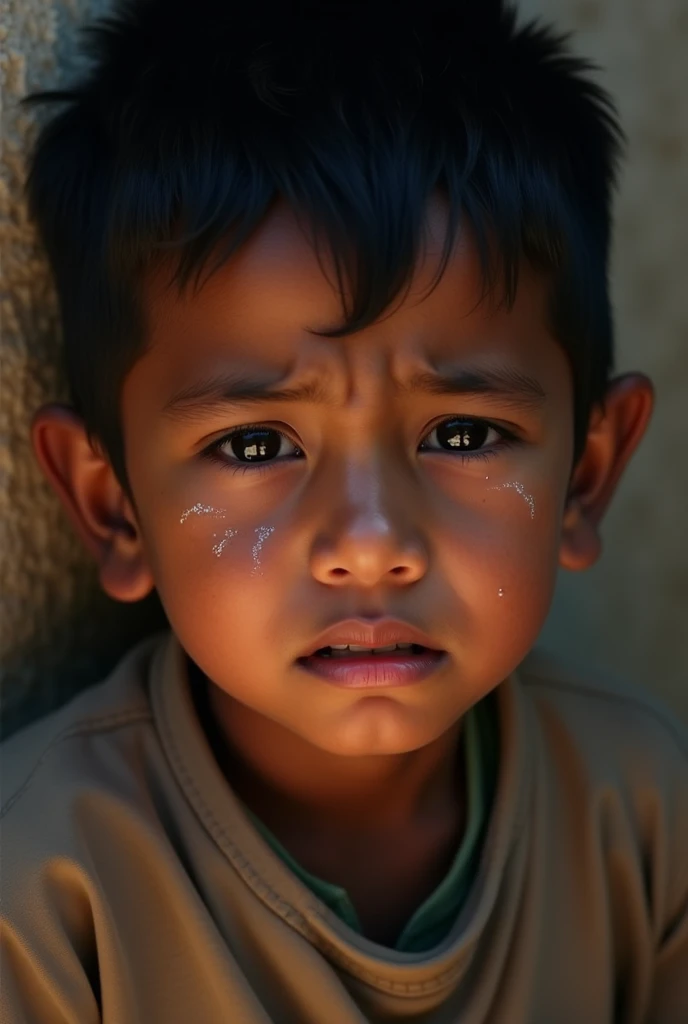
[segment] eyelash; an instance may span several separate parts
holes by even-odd
[[[253,474],[268,471],[283,460],[276,459],[263,463],[245,463],[231,461],[221,454],[220,449],[238,434],[255,429],[270,429],[287,438],[295,447],[299,447],[286,433],[264,424],[256,423],[248,423],[234,429],[213,442],[200,452],[201,457],[215,463],[235,474],[249,472]],[[461,459],[462,464],[480,459],[486,462],[519,442],[517,435],[487,420],[479,418],[470,418],[470,422],[486,426],[500,433],[500,440],[490,448],[469,453],[460,451],[452,452],[440,449],[424,449]],[[454,421],[461,421],[461,417],[449,416],[437,422],[428,432],[427,436],[444,423]]]

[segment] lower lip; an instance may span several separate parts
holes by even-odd
[[[404,656],[398,652],[378,655],[351,655],[344,657],[326,657],[314,655],[299,660],[298,664],[311,673],[331,684],[345,688],[378,689],[403,686],[418,683],[426,679],[446,662],[446,652],[428,650],[421,653],[410,653]]]

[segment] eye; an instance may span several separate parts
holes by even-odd
[[[241,427],[215,441],[202,453],[210,458],[215,458],[226,463],[261,464],[272,462],[277,459],[303,455],[302,451],[284,433],[267,426],[258,425]]]
[[[302,458],[305,453],[281,431],[265,425],[248,425],[236,429],[213,442],[201,453],[204,457],[235,469],[270,464],[282,459]],[[477,457],[484,458],[497,454],[499,449],[507,447],[517,440],[514,436],[484,420],[453,417],[440,422],[427,436],[420,446],[419,450],[453,452],[461,453],[464,458]]]
[[[513,438],[505,430],[497,428],[485,420],[455,417],[443,421],[430,432],[420,446],[420,450],[427,450],[465,453],[466,455],[479,454],[483,456],[495,453],[495,449],[506,446]]]

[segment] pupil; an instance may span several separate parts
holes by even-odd
[[[276,431],[267,429],[258,429],[242,431],[232,437],[230,443],[233,454],[241,461],[249,462],[262,461],[278,456],[281,439]]]
[[[484,444],[488,435],[488,426],[482,423],[464,420],[449,420],[437,427],[437,437],[439,442],[449,450],[475,450],[481,448]]]

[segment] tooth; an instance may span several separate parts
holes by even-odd
[[[375,654],[388,653],[398,650],[410,650],[414,646],[413,643],[398,643],[384,646],[371,647],[352,644],[336,644],[328,645],[331,651],[344,652],[349,651],[353,653]]]

